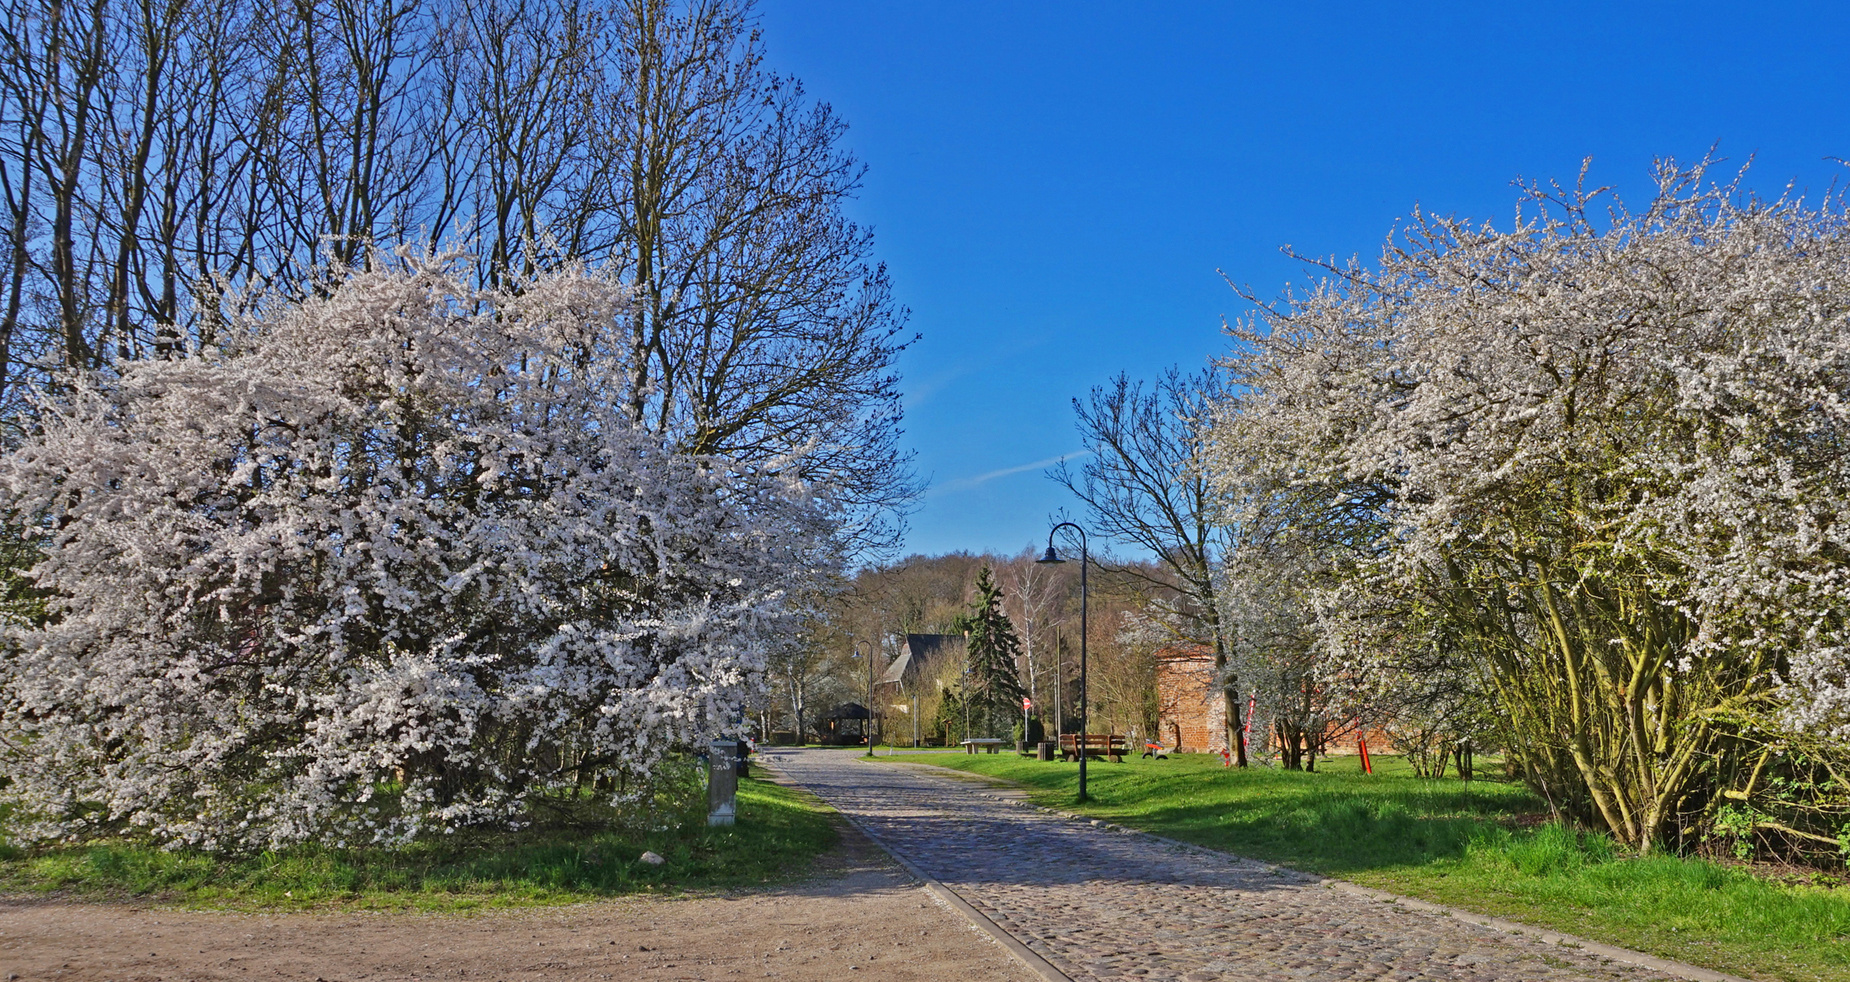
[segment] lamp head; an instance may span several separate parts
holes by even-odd
[[[1059,557],[1053,545],[1050,543],[1044,555],[1039,559],[1035,561],[1040,564],[1061,564],[1067,561]]]

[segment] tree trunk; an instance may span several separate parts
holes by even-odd
[[[1234,766],[1246,769],[1248,763],[1243,714],[1237,687],[1229,685],[1222,690],[1224,706],[1224,718],[1227,722],[1227,746],[1234,751]]]

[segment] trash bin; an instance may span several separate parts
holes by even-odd
[[[1043,761],[1050,761],[1054,759],[1055,751],[1055,743],[1048,741],[1044,741],[1037,744],[1037,759]]]

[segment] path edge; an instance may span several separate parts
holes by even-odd
[[[1068,811],[1025,801],[1021,803],[1079,821],[1093,822],[1107,829],[1145,836],[1158,842],[1226,860],[1232,860],[1292,874],[1324,888],[1360,896],[1430,914],[1449,917],[1501,933],[1510,934],[1561,947],[1571,948],[1614,961],[1649,969],[1696,982],[1755,982],[1749,979],[1705,967],[1547,929],[1332,878],[1320,877],[1291,868],[1250,858]],[[931,767],[963,774],[969,773],[922,761],[900,761],[905,764]],[[993,786],[1025,790],[989,775],[980,775]]]
[[[830,804],[830,809],[845,822],[878,847],[923,885],[937,900],[961,914],[972,926],[984,932],[1027,969],[1048,982],[1075,982],[1072,978],[1026,946],[1023,942],[972,905],[950,888],[918,867],[849,814]],[[778,783],[802,786],[773,765],[767,760],[759,765],[775,774]]]
[[[1334,878],[1320,877],[1285,866],[1263,862],[1156,834],[1123,826],[1113,826],[1174,846],[1291,872],[1327,889],[1361,896],[1410,909],[1452,918],[1502,933],[1514,935],[1556,946],[1571,948],[1614,961],[1638,966],[1696,982],[1754,982],[1749,979],[1697,965],[1506,919],[1462,909]],[[1084,817],[1055,809],[1062,814]]]
[[[918,867],[852,817],[838,810],[838,814],[864,836],[877,845],[926,887],[937,898],[962,914],[971,924],[987,933],[1025,967],[1049,982],[1073,982],[1072,978],[1026,946],[1023,942],[965,900],[953,890]]]
[[[1493,930],[1563,947],[1570,947],[1614,961],[1631,964],[1698,982],[1752,982],[1745,978],[1696,965],[1505,919],[1404,896],[1342,880],[1326,878],[1318,882],[1325,888],[1366,897],[1471,923]]]

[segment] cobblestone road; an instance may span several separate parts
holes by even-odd
[[[908,766],[858,762],[846,751],[771,752],[773,765],[838,808],[1075,980],[1292,980],[1454,980],[1458,982],[1540,982],[1544,980],[1658,980],[1670,976],[1356,895],[1327,889],[1310,877],[1037,810],[1018,801],[998,800],[997,791]]]

